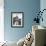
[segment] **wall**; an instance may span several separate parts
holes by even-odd
[[[34,18],[35,16],[36,18],[36,16],[35,12],[38,12],[40,8],[40,0],[4,0],[4,28],[5,26],[4,32],[5,40],[10,41],[17,41],[21,38],[25,36],[29,31],[31,31],[32,26],[32,22]],[[19,11],[17,12],[22,11],[24,12],[24,27],[22,28],[12,28],[11,25],[11,12],[16,12]]]
[[[43,19],[43,23],[41,20],[40,25],[41,25],[46,27],[46,19],[45,21],[46,17],[46,10],[44,11],[42,16],[44,20]],[[40,7],[41,11],[44,9],[46,9],[46,0],[41,0],[40,3]]]
[[[3,1],[5,0],[1,0],[0,3],[0,42],[4,41],[4,2]]]

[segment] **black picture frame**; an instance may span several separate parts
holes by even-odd
[[[11,27],[14,28],[20,28],[24,27],[24,12],[11,12]]]

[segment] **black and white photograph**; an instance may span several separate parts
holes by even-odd
[[[11,15],[11,26],[14,27],[23,27],[23,26],[24,14],[23,12],[12,12]]]

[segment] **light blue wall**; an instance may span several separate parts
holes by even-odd
[[[5,30],[4,28],[5,32],[4,34],[5,36],[5,40],[10,41],[17,41],[21,38],[25,36],[30,30],[31,32],[32,25],[32,21],[35,16],[36,18],[36,16],[35,12],[40,11],[37,9],[40,9],[40,0],[4,0],[4,24]],[[11,25],[11,12],[17,12],[18,11],[23,11],[24,13],[24,27],[22,28],[12,28]]]
[[[43,16],[43,23],[41,20],[40,25],[41,25],[46,27],[46,10],[43,12],[42,18]],[[40,3],[40,10],[43,11],[41,10],[46,9],[46,4],[46,0],[41,0]]]

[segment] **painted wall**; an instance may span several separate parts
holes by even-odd
[[[32,26],[32,22],[34,18],[35,16],[36,18],[36,14],[35,13],[39,11],[40,7],[40,0],[4,0],[4,28],[5,26],[4,32],[5,40],[10,41],[17,41],[21,38],[25,36],[30,30],[31,32]],[[12,28],[11,25],[11,12],[16,12],[19,11],[17,12],[22,11],[24,12],[24,27],[22,28]]]
[[[3,1],[5,0],[0,0],[0,42],[4,41],[4,2]]]
[[[45,21],[46,17],[46,10],[44,11],[42,16],[44,20],[43,19],[43,23],[41,20],[40,25],[41,25],[46,27],[46,19]],[[44,9],[46,9],[46,0],[41,0],[40,3],[40,7],[41,11]]]

